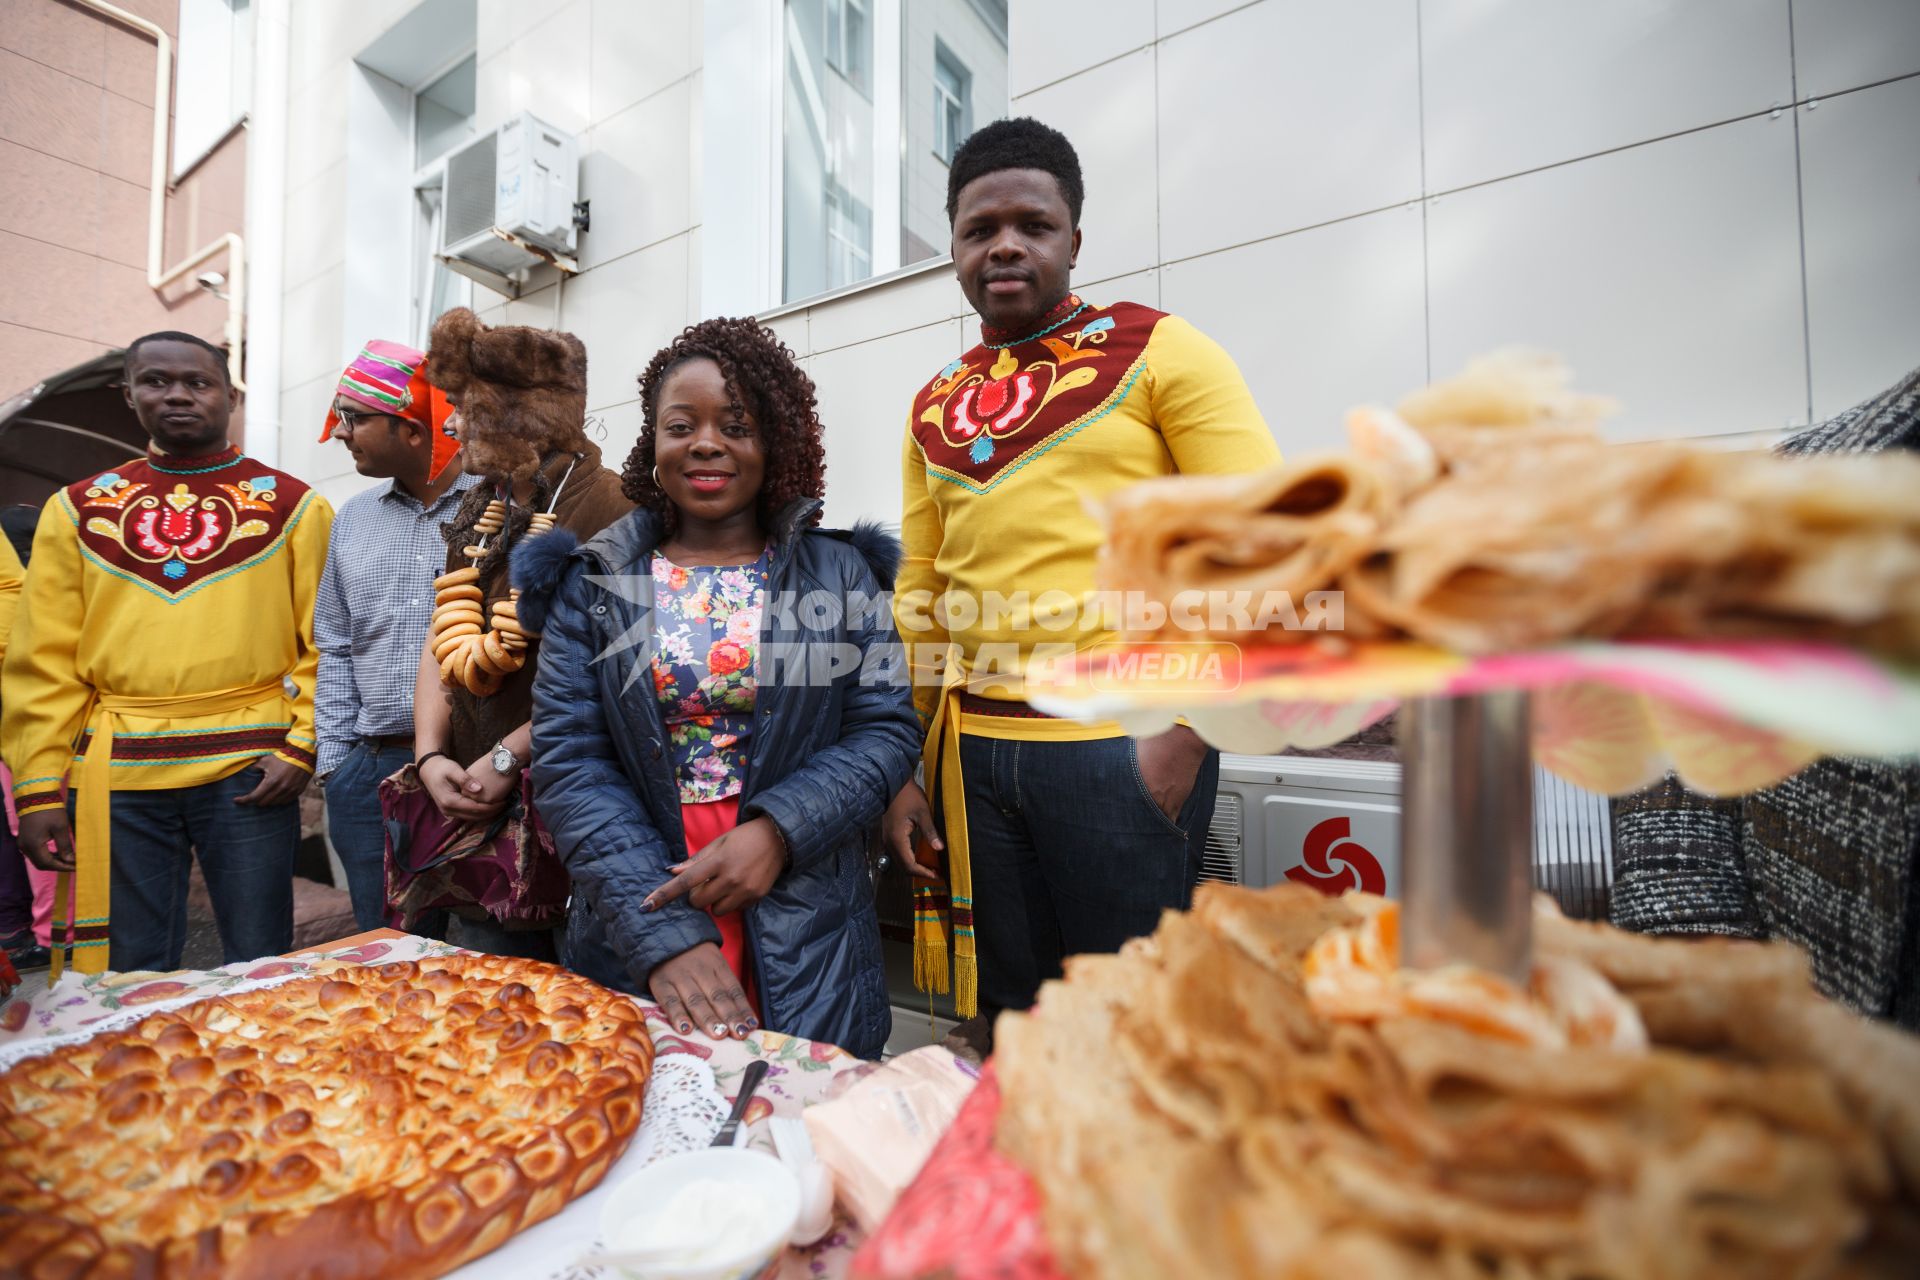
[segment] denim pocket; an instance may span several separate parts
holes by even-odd
[[[1129,737],[1126,741],[1127,756],[1137,795],[1146,807],[1168,832],[1184,841],[1189,834],[1162,810],[1145,781],[1140,766],[1137,739]],[[1195,785],[1199,778],[1196,773]],[[1192,793],[1190,787],[1189,801]]]

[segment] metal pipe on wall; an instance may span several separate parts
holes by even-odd
[[[154,125],[151,154],[147,268],[149,288],[159,291],[185,277],[188,272],[225,252],[228,256],[228,312],[225,326],[230,374],[237,385],[244,386],[242,352],[245,335],[246,246],[240,234],[226,233],[193,252],[171,268],[163,268],[165,211],[167,193],[168,129],[172,113],[172,40],[160,26],[102,0],[75,0],[80,5],[142,33],[156,41],[156,55]]]

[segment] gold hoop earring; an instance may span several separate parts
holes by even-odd
[[[657,463],[652,467],[652,478],[656,489],[660,489],[661,485],[659,477]]]

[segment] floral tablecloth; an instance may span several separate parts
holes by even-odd
[[[281,959],[254,961],[208,971],[83,975],[69,971],[56,985],[30,996],[24,992],[0,1007],[0,1068],[30,1040],[81,1038],[159,1010],[303,975],[321,961],[381,964],[449,953],[457,949],[421,937],[401,936]],[[766,1120],[769,1115],[797,1115],[806,1107],[824,1101],[873,1066],[834,1046],[763,1031],[744,1041],[716,1041],[699,1034],[682,1036],[673,1031],[651,1001],[635,1001],[644,1009],[660,1058],[683,1053],[703,1060],[712,1071],[719,1090],[731,1100],[743,1071],[758,1058],[770,1067],[747,1112],[748,1144],[773,1153]],[[856,1228],[842,1218],[822,1241],[806,1249],[789,1249],[779,1273],[781,1280],[843,1277],[862,1239]]]

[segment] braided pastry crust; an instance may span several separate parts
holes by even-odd
[[[654,1046],[633,1002],[556,966],[508,957],[458,955],[372,967],[340,964],[275,988],[204,1001],[18,1064],[0,1077],[0,1277],[180,1280],[219,1276],[285,1280],[426,1280],[484,1253],[594,1187],[638,1130]]]

